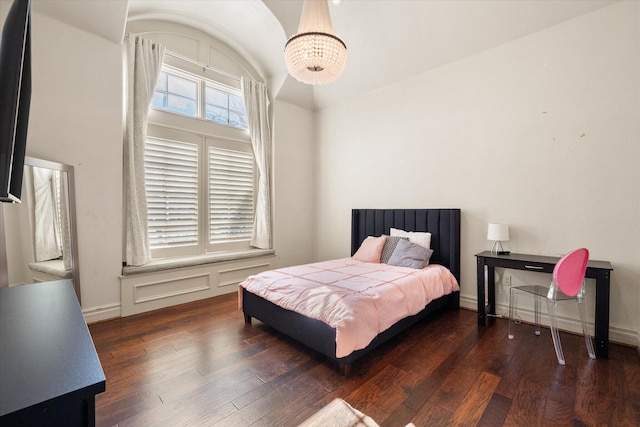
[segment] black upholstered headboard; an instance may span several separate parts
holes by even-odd
[[[408,231],[431,232],[431,247],[434,251],[430,263],[435,263],[443,265],[449,268],[460,283],[460,221],[461,213],[460,209],[352,209],[352,218],[351,255],[355,253],[364,239],[368,236],[379,236],[383,234],[389,235],[391,227]]]

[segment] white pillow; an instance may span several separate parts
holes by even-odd
[[[431,233],[427,232],[408,232],[400,229],[392,228],[390,230],[390,236],[395,236],[407,238],[411,242],[417,244],[426,248],[430,250]]]

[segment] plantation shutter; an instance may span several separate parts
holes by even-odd
[[[145,147],[145,173],[148,208],[148,216],[150,247],[157,248],[190,245],[195,245],[198,241],[198,147],[194,144],[152,138],[148,138]]]
[[[209,240],[210,244],[243,240],[249,240],[251,236],[253,223],[254,198],[253,191],[254,186],[253,167],[254,163],[252,153],[218,148],[209,147],[209,217],[210,225]]]

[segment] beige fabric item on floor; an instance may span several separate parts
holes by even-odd
[[[341,399],[334,399],[334,400],[303,422],[299,427],[325,427],[329,426],[336,427],[380,427],[373,419],[354,408],[345,401]],[[411,422],[405,427],[415,427]]]

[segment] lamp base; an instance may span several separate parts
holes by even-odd
[[[498,255],[509,255],[511,251],[506,251],[503,247],[501,241],[495,241],[492,249],[491,252]]]

